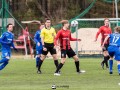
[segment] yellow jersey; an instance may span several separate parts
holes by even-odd
[[[54,43],[54,38],[56,35],[55,29],[52,27],[49,29],[48,29],[44,27],[41,31],[40,36],[41,37],[45,38],[44,39],[44,42],[47,43]]]

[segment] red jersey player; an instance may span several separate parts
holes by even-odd
[[[64,27],[60,30],[58,32],[55,38],[54,44],[56,48],[58,46],[57,42],[59,39],[59,42],[61,50],[61,62],[58,66],[54,74],[54,75],[59,76],[60,76],[59,70],[60,72],[60,70],[63,66],[66,60],[66,55],[70,58],[71,57],[75,60],[76,70],[79,74],[80,73],[86,72],[79,69],[79,60],[77,56],[73,50],[72,49],[70,45],[70,41],[81,41],[81,39],[72,38],[71,35],[71,33],[69,29],[67,28],[69,28],[69,24],[68,20],[62,20],[61,22],[63,26]]]
[[[102,45],[104,40],[107,35],[112,33],[112,31],[110,27],[109,26],[109,20],[110,19],[106,18],[104,20],[104,25],[99,28],[99,30],[96,35],[95,41],[97,41],[97,39],[100,33],[102,37],[101,40],[101,45]],[[104,59],[101,63],[102,68],[104,69],[104,62],[106,64],[106,68],[108,68],[108,63],[109,57],[107,49],[109,45],[109,40],[106,40],[108,41],[104,44],[104,48],[102,48],[104,57]]]

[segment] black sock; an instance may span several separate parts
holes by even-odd
[[[38,67],[38,71],[40,71],[41,66],[43,62],[42,60],[39,60]]]
[[[105,60],[106,67],[108,67],[108,61],[110,57],[109,56],[105,56],[104,62]]]
[[[79,66],[79,61],[75,61],[76,69],[77,73],[78,72],[80,71]]]
[[[55,72],[55,73],[59,73],[57,72],[62,68],[64,64],[60,63],[58,66],[56,71]]]
[[[54,60],[54,63],[56,67],[57,68],[59,64],[58,61],[59,60]]]

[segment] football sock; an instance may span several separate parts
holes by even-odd
[[[58,73],[61,68],[62,68],[64,64],[60,63],[58,66],[56,71],[54,72],[57,73]]]
[[[109,56],[105,56],[104,59],[104,61],[106,65],[107,68],[108,66],[108,61],[110,57]]]
[[[8,63],[8,61],[6,61],[0,66],[0,70],[4,69],[5,67]]]
[[[112,72],[113,62],[113,60],[109,60],[109,71]]]
[[[38,71],[40,71],[41,66],[43,62],[42,60],[39,60],[38,67]]]
[[[120,74],[120,64],[117,65],[118,69],[118,73]]]
[[[38,64],[40,60],[40,57],[36,57],[36,65],[38,68]]]
[[[1,60],[0,59],[0,64],[5,62],[9,60],[10,59],[4,58]]]
[[[80,71],[79,66],[79,61],[75,61],[76,69],[77,73],[78,72]]]
[[[58,61],[59,60],[54,60],[54,63],[56,67],[57,68],[59,64]]]

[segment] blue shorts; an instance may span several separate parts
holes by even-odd
[[[120,47],[114,46],[109,46],[108,48],[108,52],[111,57],[114,57],[115,60],[120,61]]]
[[[11,55],[11,51],[6,50],[2,50],[2,58],[9,57],[10,59]]]
[[[43,47],[41,46],[37,46],[36,44],[36,53],[37,55],[42,54],[42,51]]]
[[[42,49],[40,50],[36,50],[36,55],[42,54]]]

